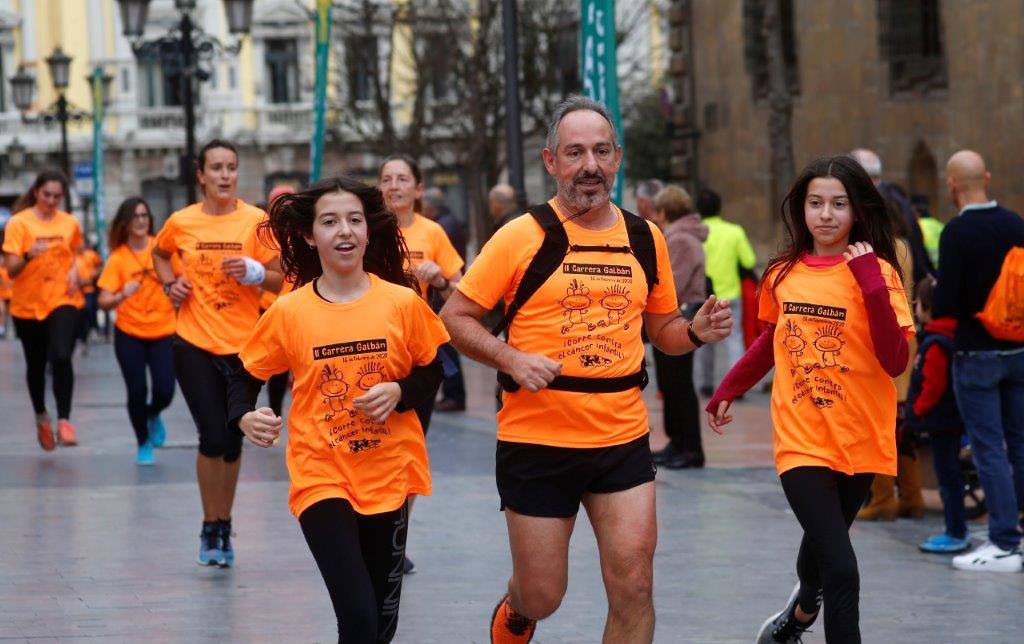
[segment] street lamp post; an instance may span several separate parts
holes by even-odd
[[[148,42],[143,40],[150,0],[118,0],[123,24],[123,33],[132,43],[133,50],[137,57],[158,58],[165,72],[172,71],[179,75],[185,130],[185,152],[180,165],[181,179],[187,188],[189,199],[196,202],[196,179],[193,165],[196,152],[195,129],[195,83],[208,80],[212,74],[203,64],[210,61],[217,52],[238,53],[244,37],[250,33],[254,0],[223,0],[229,33],[239,39],[232,45],[225,45],[194,22],[193,13],[197,4],[196,0],[175,0],[175,6],[180,15],[177,25],[164,35]]]
[[[77,122],[92,118],[88,111],[76,107],[67,100],[65,93],[69,83],[72,58],[57,47],[46,60],[54,88],[58,95],[56,101],[47,109],[34,116],[29,115],[28,111],[33,104],[36,80],[24,67],[20,67],[16,75],[10,78],[13,99],[21,114],[25,124],[42,122],[48,125],[55,122],[59,124],[61,137],[61,165],[64,173],[69,181],[73,181],[68,140],[67,125],[69,121]],[[109,102],[110,76],[103,76],[103,103]],[[71,211],[71,193],[66,195],[66,210]]]

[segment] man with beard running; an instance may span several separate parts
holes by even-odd
[[[650,643],[653,637],[652,564],[656,541],[654,470],[649,447],[647,411],[640,395],[646,380],[641,326],[660,350],[675,356],[728,336],[733,324],[727,303],[710,298],[690,322],[680,316],[665,239],[654,225],[613,205],[608,198],[623,152],[606,108],[584,97],[571,97],[556,108],[542,155],[546,169],[557,180],[557,196],[500,228],[486,245],[441,312],[455,347],[468,357],[497,368],[504,395],[498,422],[496,481],[507,524],[513,567],[507,590],[492,613],[492,643],[529,642],[539,620],[556,612],[568,585],[568,545],[581,503],[597,536],[609,610],[603,638],[606,643]],[[505,318],[492,333],[479,323],[481,316],[502,300],[507,304]],[[508,343],[494,336],[507,327]]]

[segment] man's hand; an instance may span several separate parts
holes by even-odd
[[[396,382],[382,382],[373,386],[363,395],[352,400],[354,407],[375,422],[383,423],[394,410],[401,398],[401,388]]]
[[[529,354],[517,351],[507,371],[518,384],[530,391],[535,393],[547,387],[560,373],[562,369],[562,364],[544,356],[533,354]]]
[[[858,242],[848,246],[847,251],[842,254],[848,263],[849,262],[858,257],[874,252],[872,246],[866,242]]]
[[[245,278],[247,269],[244,257],[240,256],[224,257],[221,263],[221,271],[224,275],[232,278],[240,282]]]
[[[263,407],[254,411],[250,411],[243,415],[239,421],[239,427],[248,439],[257,446],[268,448],[277,443],[283,424],[283,419],[275,414],[273,410],[267,407]]]
[[[435,288],[439,289],[446,285],[446,280],[439,265],[432,261],[426,260],[413,267],[413,271],[419,280],[429,284]]]
[[[181,274],[171,286],[169,290],[168,295],[172,303],[176,307],[180,307],[183,302],[188,298],[192,290],[192,284]]]
[[[717,300],[715,296],[711,295],[696,313],[691,323],[692,329],[699,339],[708,344],[718,342],[726,338],[731,334],[733,326],[732,312],[727,300]]]
[[[731,402],[723,399],[719,404],[716,413],[706,412],[709,425],[713,431],[721,435],[724,434],[724,426],[732,422],[733,416],[728,413]]]

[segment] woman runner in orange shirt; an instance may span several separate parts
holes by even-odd
[[[77,435],[70,421],[74,377],[72,359],[80,308],[85,305],[74,255],[83,241],[77,218],[58,209],[68,191],[68,180],[61,171],[51,170],[38,175],[31,188],[15,205],[15,214],[6,226],[3,247],[7,271],[14,281],[10,312],[25,354],[27,383],[36,418],[37,438],[43,450],[50,451],[55,447],[54,431],[45,406],[45,382],[47,361],[51,365],[58,420],[57,437],[62,445],[77,445]]]
[[[406,268],[408,259],[396,217],[386,209],[380,191],[345,177],[323,180],[295,194],[281,196],[272,203],[269,227],[279,243],[287,278],[297,289],[278,298],[260,319],[240,355],[243,367],[233,379],[230,418],[255,445],[268,448],[277,442],[284,421],[268,407],[253,410],[264,380],[290,369],[294,377],[292,406],[288,416],[287,463],[291,481],[289,506],[299,522],[331,596],[337,618],[339,642],[391,642],[397,625],[410,496],[430,493],[431,487],[424,434],[414,409],[435,395],[442,376],[436,349],[449,339],[441,322],[416,292],[416,279]]]
[[[153,465],[155,461],[154,449],[164,444],[167,432],[159,414],[170,405],[174,391],[174,371],[171,345],[175,329],[175,314],[173,306],[162,292],[162,285],[153,268],[153,219],[148,204],[141,197],[129,197],[119,207],[109,230],[109,247],[111,251],[104,269],[97,282],[99,288],[98,305],[105,311],[116,310],[114,349],[127,388],[128,412],[137,440],[138,448],[136,461],[137,465]],[[147,402],[147,367],[152,385],[152,398]],[[176,255],[172,261],[176,274],[182,272]]]
[[[895,475],[897,457],[895,441],[896,392],[892,379],[908,367],[908,339],[915,331],[902,283],[888,211],[867,173],[854,158],[843,155],[816,159],[802,173],[783,202],[782,218],[788,232],[789,246],[767,266],[759,299],[759,317],[769,326],[731,370],[707,406],[710,425],[718,433],[731,419],[729,405],[775,366],[771,406],[776,467],[788,501],[804,532],[796,565],[799,581],[784,609],[763,623],[756,642],[797,642],[825,604],[825,638],[830,644],[859,643],[859,570],[848,532],[876,474]]]
[[[203,193],[203,200],[171,215],[157,236],[153,251],[154,267],[171,302],[179,308],[172,350],[178,383],[199,432],[197,471],[203,514],[198,564],[230,567],[234,561],[231,515],[240,467],[241,438],[227,428],[228,379],[240,366],[237,356],[259,318],[260,289],[279,291],[282,281],[276,250],[258,239],[256,229],[267,218],[263,211],[237,198],[238,156],[233,143],[214,139],[200,150],[197,160],[197,177]],[[176,276],[170,259],[176,253],[182,258],[183,274]]]

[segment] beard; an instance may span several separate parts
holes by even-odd
[[[601,173],[592,173],[580,172],[570,181],[566,182],[558,181],[557,186],[558,192],[566,202],[572,205],[579,215],[609,200],[614,180],[614,176],[610,179]],[[600,180],[600,189],[593,193],[583,193],[581,187],[583,182],[595,179]]]

